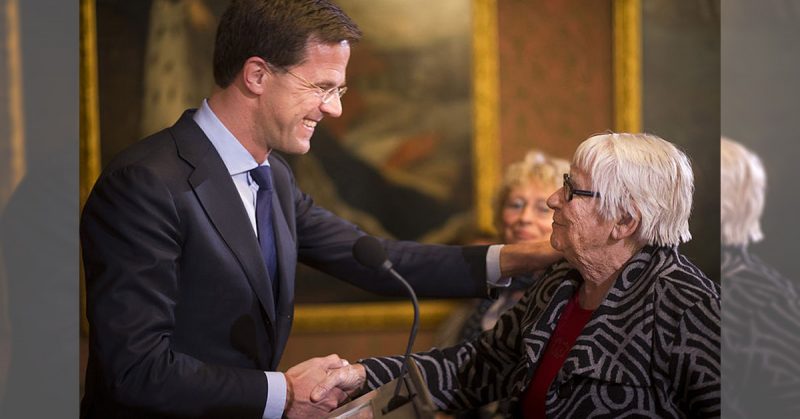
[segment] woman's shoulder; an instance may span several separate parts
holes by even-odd
[[[687,308],[698,304],[718,304],[720,300],[720,285],[705,274],[685,256],[681,254],[676,247],[660,247],[654,252],[651,264],[655,271],[653,275],[656,279],[654,288],[657,300],[668,299],[673,305]]]
[[[528,304],[534,303],[539,306],[544,306],[548,304],[555,293],[562,287],[570,287],[575,288],[581,281],[580,275],[576,269],[564,259],[552,264],[531,286],[529,286],[521,300],[526,300]]]

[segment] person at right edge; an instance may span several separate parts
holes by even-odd
[[[708,418],[720,416],[720,287],[678,251],[678,245],[691,239],[688,221],[692,205],[693,173],[687,156],[667,141],[650,134],[609,133],[592,136],[579,145],[562,185],[546,202],[554,210],[551,243],[566,258],[552,265],[527,291],[518,304],[502,315],[493,329],[470,341],[451,347],[412,355],[412,360],[419,366],[437,409],[458,412],[510,397],[516,407],[505,414],[516,418],[608,418],[641,417],[676,418]],[[332,371],[311,393],[312,400],[324,396],[329,389],[344,390],[355,396],[391,381],[400,374],[403,357],[375,357]]]
[[[721,228],[722,248],[721,273],[725,299],[722,319],[724,324],[722,362],[724,380],[722,384],[722,412],[725,418],[754,418],[761,417],[794,419],[800,417],[800,359],[798,353],[800,346],[800,299],[796,285],[766,264],[750,250],[750,245],[763,239],[760,222],[764,208],[767,182],[766,173],[759,157],[740,143],[723,137],[721,141]]]

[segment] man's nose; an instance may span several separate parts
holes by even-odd
[[[327,115],[335,118],[341,116],[343,108],[342,104],[341,99],[335,92],[327,103],[321,103],[320,110]]]

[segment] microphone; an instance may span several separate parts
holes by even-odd
[[[393,396],[387,405],[381,410],[384,415],[408,402],[413,395],[409,392],[409,399],[398,395],[403,381],[402,377],[406,374],[411,350],[416,337],[419,321],[419,310],[418,301],[415,292],[405,279],[393,268],[393,264],[389,260],[379,240],[374,237],[365,235],[359,238],[353,246],[353,255],[356,260],[363,265],[369,268],[378,270],[387,271],[395,278],[404,285],[412,301],[414,309],[414,317],[412,327],[403,361],[399,378]]]
[[[359,238],[353,246],[353,255],[358,262],[367,267],[373,269],[379,269],[388,270],[392,269],[392,264],[389,260],[379,240],[372,236],[366,236],[366,235]]]

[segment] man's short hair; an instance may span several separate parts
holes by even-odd
[[[305,58],[305,48],[309,41],[333,44],[345,41],[351,43],[357,42],[362,36],[360,29],[339,7],[327,0],[233,0],[222,16],[217,30],[213,62],[214,83],[224,88],[231,84],[248,58],[256,56],[262,58],[277,68],[288,68],[301,63]]]

